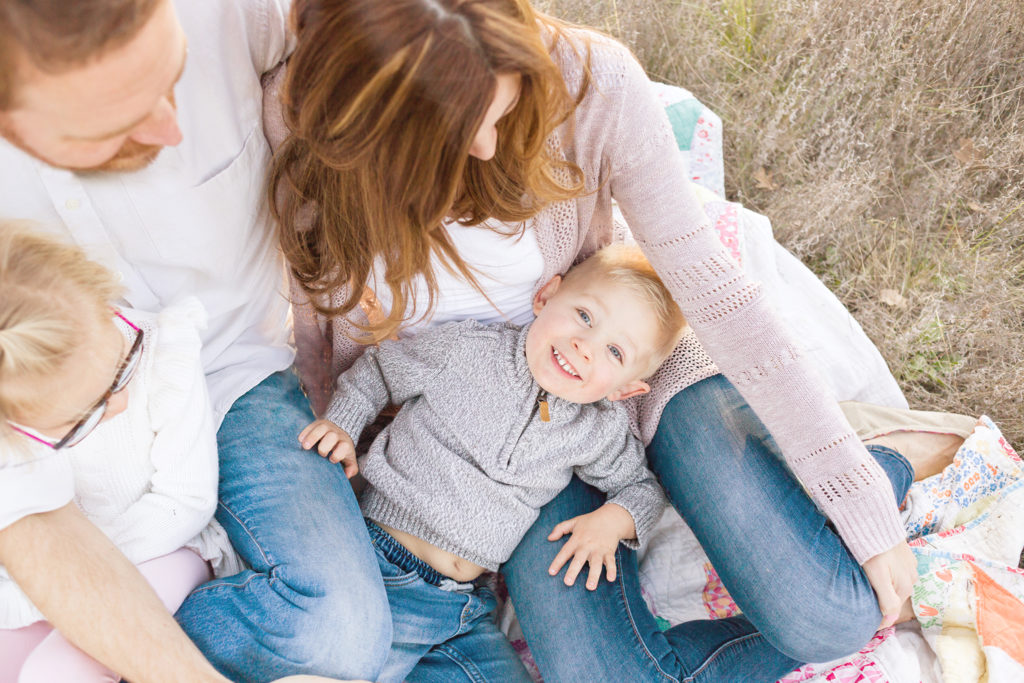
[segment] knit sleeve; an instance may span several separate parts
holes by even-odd
[[[363,429],[389,404],[400,405],[420,394],[431,379],[443,370],[456,347],[462,323],[449,323],[408,338],[382,341],[379,345],[367,347],[349,368],[338,377],[336,390],[326,412],[326,417],[347,432],[354,441],[358,439]]]
[[[104,525],[104,529],[130,560],[136,563],[166,554],[180,548],[202,531],[212,518],[217,502],[218,466],[214,426],[199,354],[201,344],[197,327],[205,325],[205,312],[197,299],[191,298],[167,308],[157,316],[154,339],[143,342],[155,344],[149,374],[149,418],[154,437],[149,456],[153,470],[149,490],[115,519]]]
[[[361,333],[350,320],[363,324],[367,322],[365,315],[359,306],[346,316],[328,319],[316,311],[305,292],[293,277],[291,281],[291,292],[294,338],[296,349],[295,365],[301,384],[309,399],[314,413],[319,416],[324,415],[335,388],[336,379],[340,373],[350,368],[367,347],[355,339]],[[334,294],[335,304],[344,292]]]
[[[614,410],[602,411],[599,422],[602,438],[588,444],[596,455],[591,461],[575,468],[575,473],[584,481],[608,494],[607,502],[619,505],[632,515],[636,532],[636,540],[623,540],[625,546],[636,549],[645,544],[649,533],[661,517],[667,502],[663,489],[646,466],[646,456],[641,442],[632,434],[625,410]]]
[[[817,505],[832,521],[859,563],[892,547],[905,538],[891,485],[882,469],[867,452],[840,411],[836,401],[767,300],[758,282],[752,281],[728,254],[703,212],[690,185],[663,107],[652,93],[643,70],[630,55],[625,57],[622,87],[614,93],[604,92],[611,120],[601,134],[609,167],[611,195],[616,198],[635,238],[679,304],[699,340],[723,374],[735,385],[777,442],[790,468],[807,488]]]

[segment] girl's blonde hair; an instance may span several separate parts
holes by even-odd
[[[47,401],[47,396],[35,396],[16,390],[50,377],[56,372],[81,341],[82,319],[89,314],[101,315],[120,294],[121,288],[110,271],[87,258],[81,250],[16,223],[0,222],[0,440],[9,438],[8,420],[40,409]]]
[[[430,311],[437,290],[430,257],[477,284],[470,269],[459,256],[442,225],[447,218],[474,226],[489,218],[521,224],[551,202],[575,198],[584,192],[581,169],[563,159],[547,142],[556,128],[568,119],[589,87],[588,76],[577,94],[571,95],[549,51],[563,36],[564,25],[535,11],[526,0],[296,0],[291,15],[299,45],[290,58],[282,93],[285,120],[291,132],[274,156],[268,191],[272,209],[279,222],[281,247],[298,281],[322,315],[347,315],[358,303],[378,259],[393,303],[389,316],[362,329],[375,341],[391,335],[408,315],[414,277],[423,275],[430,296],[425,311]],[[494,159],[480,162],[468,153],[495,92],[497,75],[506,73],[521,76],[521,93],[512,111],[497,123],[499,143]],[[341,292],[336,306],[327,295]]]

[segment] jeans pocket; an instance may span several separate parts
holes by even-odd
[[[409,571],[396,565],[387,559],[379,548],[375,546],[376,553],[381,575],[385,588],[404,586],[423,580],[415,570]]]
[[[465,595],[467,599],[461,614],[461,631],[468,630],[476,622],[489,616],[497,608],[497,600],[495,595],[490,589],[479,587]]]

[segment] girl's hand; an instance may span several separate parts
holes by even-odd
[[[886,628],[896,623],[903,606],[910,597],[918,576],[916,559],[908,544],[904,541],[884,552],[870,558],[862,565],[866,575],[876,594],[883,619],[880,628]]]
[[[355,445],[349,434],[329,420],[321,419],[315,421],[303,429],[298,437],[303,449],[310,450],[316,444],[318,453],[333,463],[342,463],[347,477],[352,478],[358,471],[358,466],[355,454]]]
[[[636,532],[632,516],[621,506],[612,503],[604,505],[596,511],[567,520],[557,524],[547,538],[554,542],[570,532],[571,537],[560,550],[548,570],[550,575],[555,576],[568,560],[572,558],[564,578],[564,583],[569,586],[573,585],[584,564],[589,563],[589,572],[586,584],[587,590],[594,590],[598,587],[602,567],[606,567],[607,580],[612,583],[616,577],[615,553],[620,540],[635,538]]]

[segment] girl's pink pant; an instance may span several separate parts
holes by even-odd
[[[69,642],[47,622],[41,621],[16,630],[0,630],[0,683],[116,683],[121,677],[84,653]],[[172,553],[140,564],[138,568],[172,614],[195,587],[212,578],[208,564],[189,549],[180,549]]]

